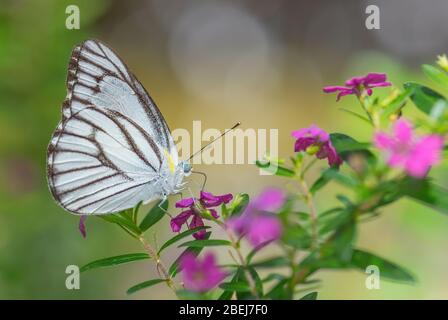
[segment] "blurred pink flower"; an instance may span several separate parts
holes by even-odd
[[[182,270],[183,281],[186,289],[197,292],[205,292],[211,290],[221,282],[227,275],[215,262],[215,256],[211,253],[206,253],[202,261],[190,253],[183,255],[180,261],[180,266]]]
[[[283,205],[286,198],[284,194],[280,189],[268,188],[259,195],[256,199],[249,203],[249,204],[245,211],[239,216],[230,218],[226,223],[227,228],[238,234],[240,236],[245,236],[250,243],[255,247],[277,240],[282,235],[282,226],[278,218],[274,215],[267,213],[279,210]]]
[[[379,87],[384,87],[392,85],[388,81],[387,83],[386,74],[381,73],[368,73],[367,75],[362,77],[354,77],[346,81],[345,84],[347,86],[328,86],[323,88],[324,93],[328,93],[339,92],[337,96],[337,101],[339,101],[341,97],[346,95],[353,94],[360,96],[364,91],[370,96],[373,92],[372,88]]]
[[[331,142],[329,134],[322,129],[318,127],[313,123],[309,128],[303,128],[299,130],[292,132],[292,136],[297,139],[295,145],[295,152],[307,151],[308,148],[312,146],[317,147],[317,151],[315,154],[318,159],[322,159],[327,158],[328,164],[331,166],[335,166],[339,167],[343,161],[337,153]]]
[[[201,215],[202,211],[208,210],[214,218],[218,218],[219,216],[216,210],[211,208],[219,206],[224,203],[230,202],[233,198],[232,194],[228,194],[217,196],[207,192],[201,191],[199,199],[193,198],[186,198],[181,200],[176,203],[176,208],[189,208],[170,220],[170,224],[173,232],[179,232],[183,224],[187,224],[189,229],[192,229],[197,227],[204,226],[204,223]],[[192,235],[197,239],[203,239],[206,233],[206,230],[200,230]],[[187,221],[191,216],[192,218],[188,225]]]
[[[412,124],[403,119],[400,119],[394,124],[392,136],[382,132],[375,133],[374,142],[375,146],[386,154],[387,162],[391,167],[402,168],[411,176],[418,178],[423,178],[428,172],[430,167],[439,162],[441,157],[441,153],[443,148],[443,138],[436,135],[429,135],[416,137],[413,132]]]

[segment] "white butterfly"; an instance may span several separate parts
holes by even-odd
[[[179,162],[178,153],[165,120],[146,90],[118,56],[107,45],[95,40],[88,40],[74,48],[70,59],[66,84],[69,92],[62,106],[62,119],[52,137],[47,154],[47,176],[50,189],[56,201],[65,209],[76,214],[100,214],[111,213],[134,207],[141,201],[145,203],[155,199],[164,199],[169,195],[179,192],[183,185],[183,178],[191,173],[191,165],[187,162]]]

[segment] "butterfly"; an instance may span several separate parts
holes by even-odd
[[[177,193],[184,187],[183,179],[193,171],[188,161],[179,161],[178,152],[165,119],[144,87],[113,50],[98,40],[87,40],[73,49],[69,62],[66,82],[67,95],[62,105],[62,119],[53,134],[47,150],[47,180],[54,199],[67,211],[80,215],[113,213],[134,207],[140,202],[147,203],[156,199],[166,199],[169,195]]]

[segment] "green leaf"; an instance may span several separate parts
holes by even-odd
[[[113,223],[121,226],[132,232],[132,233],[136,235],[140,235],[142,232],[136,224],[132,221],[120,215],[116,214],[109,214],[105,215],[102,215],[98,216],[98,217],[111,223]]]
[[[346,186],[350,188],[355,188],[358,186],[358,182],[350,176],[346,175],[334,168],[330,168],[326,170],[325,170],[322,175],[312,186],[310,190],[310,192],[314,194],[315,193],[328,183],[329,181],[334,180],[340,184]]]
[[[284,300],[289,298],[288,295],[286,288],[285,288],[287,284],[289,279],[283,279],[278,281],[278,283],[265,295],[271,299],[276,300]]]
[[[246,292],[250,291],[250,288],[248,284],[244,282],[227,282],[219,284],[221,285],[218,286],[223,289],[223,290],[235,292]]]
[[[338,154],[342,154],[347,152],[350,151],[355,151],[366,150],[371,145],[368,143],[361,143],[349,136],[341,133],[331,133],[330,135],[330,139],[334,147],[338,153]]]
[[[247,270],[250,274],[251,278],[255,281],[255,288],[258,297],[262,297],[263,295],[263,284],[261,279],[256,271],[252,266],[247,266]],[[236,295],[239,301],[240,300],[244,300],[253,299],[255,298],[252,292],[246,292],[236,291]],[[248,281],[246,277],[246,271],[245,273],[242,269],[239,273],[238,282],[246,283],[249,287]]]
[[[187,254],[193,254],[194,256],[198,256],[202,250],[204,248],[202,247],[189,247],[181,253],[179,257],[172,263],[169,269],[169,273],[173,278],[181,269],[179,265],[180,260]],[[210,238],[211,232],[207,232],[204,237],[206,239]]]
[[[282,236],[282,240],[284,243],[297,249],[306,249],[310,247],[312,242],[311,236],[305,228],[298,224],[290,224],[284,232]]]
[[[440,69],[431,65],[424,64],[422,67],[423,73],[430,79],[442,86],[448,87],[448,74]]]
[[[153,206],[145,217],[141,222],[139,226],[139,227],[143,232],[147,230],[161,219],[163,218],[168,207],[168,200],[162,200]]]
[[[249,198],[248,194],[242,193],[238,194],[237,194],[232,202],[228,207],[228,215],[231,216],[241,214],[245,209],[249,203]]]
[[[372,164],[376,162],[376,158],[374,154],[368,149],[371,146],[370,143],[362,143],[357,141],[351,137],[347,135],[339,133],[330,133],[330,139],[333,145],[337,152],[344,161],[356,172],[360,172],[360,170],[365,169],[366,166],[360,166],[361,160]],[[335,173],[328,171],[333,175],[332,179],[336,178]]]
[[[260,276],[259,275],[256,270],[253,266],[248,266],[249,273],[250,273],[252,277],[255,282],[255,288],[257,293],[259,297],[262,297],[263,295],[263,283]]]
[[[386,106],[384,108],[381,114],[381,118],[383,122],[388,122],[389,118],[391,115],[396,114],[405,106],[407,100],[410,96],[412,92],[411,88],[406,90],[405,90],[401,93]]]
[[[231,242],[227,240],[215,239],[211,239],[213,240],[194,240],[186,242],[178,246],[179,247],[188,247],[192,248],[197,247],[199,248],[213,246],[231,246]]]
[[[442,102],[446,104],[447,102],[444,96],[433,90],[427,87],[420,85],[416,83],[405,83],[404,85],[405,89],[413,90],[410,97],[413,102],[416,106],[420,110],[428,115],[430,115],[433,107],[438,103]]]
[[[80,271],[83,272],[89,270],[103,267],[107,267],[124,264],[140,260],[148,259],[150,258],[148,254],[144,253],[135,253],[131,254],[127,254],[100,259],[89,263],[80,268]]]
[[[313,184],[310,189],[310,191],[313,195],[314,194],[325,186],[331,181],[332,177],[331,175],[328,175],[329,170],[330,171],[337,170],[334,168],[329,168],[325,170],[321,175]]]
[[[257,166],[262,169],[278,176],[290,177],[294,177],[296,173],[292,170],[278,165],[272,165],[272,167],[269,161],[265,163],[258,160],[257,159],[256,164]]]
[[[195,233],[201,230],[207,229],[211,228],[208,226],[202,226],[191,229],[189,229],[183,232],[178,234],[167,241],[162,245],[158,252],[159,255],[162,251],[178,241]]]
[[[319,226],[319,234],[324,235],[328,233],[338,229],[345,224],[348,223],[351,218],[351,212],[347,209],[345,210],[341,208],[336,208],[330,213],[324,214],[320,216],[318,220]]]
[[[316,270],[320,268],[330,268],[328,269],[346,268],[349,266],[351,259],[353,250],[352,246],[356,235],[356,225],[352,215],[350,219],[342,225],[328,237],[324,244],[320,245],[319,252],[311,252],[301,263],[301,267],[305,267],[311,270]]]
[[[283,257],[279,256],[280,257],[275,257],[266,259],[259,262],[256,262],[252,264],[253,267],[258,268],[271,268],[288,266],[290,264],[289,260]]]
[[[307,294],[301,298],[299,299],[302,300],[317,300],[318,292],[312,292]]]
[[[370,120],[364,116],[357,113],[351,110],[343,108],[339,108],[339,110],[343,111],[351,115],[356,117],[357,118],[366,122],[370,125],[372,124]]]
[[[225,289],[221,295],[219,296],[218,300],[230,300],[232,297],[235,291],[230,289]],[[236,283],[238,282],[239,274],[242,271],[240,266],[238,266],[238,267],[230,282],[231,283]]]
[[[387,279],[400,282],[414,283],[416,281],[413,275],[403,268],[389,261],[371,253],[358,249],[354,249],[352,254],[351,265],[353,267],[359,269],[363,272],[365,272],[368,266],[373,265],[379,268],[381,278]]]
[[[399,191],[403,195],[410,197],[444,214],[448,214],[448,189],[445,188],[433,183],[427,179],[420,179],[406,178],[400,186]]]
[[[127,294],[131,294],[143,289],[153,286],[162,282],[166,282],[166,280],[164,279],[152,279],[138,284],[132,287],[127,290]]]

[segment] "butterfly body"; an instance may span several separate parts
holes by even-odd
[[[50,189],[56,201],[68,211],[78,214],[100,214],[116,212],[133,207],[141,201],[145,203],[157,199],[164,199],[169,195],[179,192],[183,186],[183,178],[191,172],[191,166],[185,162],[179,162],[178,154],[166,122],[155,104],[145,89],[120,58],[107,45],[95,40],[87,40],[75,48],[70,59],[66,84],[68,93],[62,107],[62,119],[52,137],[47,152],[47,176]]]

